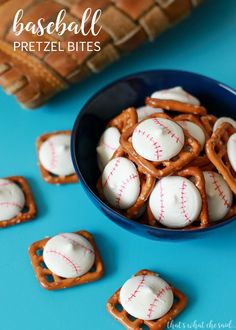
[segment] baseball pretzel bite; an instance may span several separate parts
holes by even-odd
[[[224,178],[235,195],[236,193],[236,173],[229,158],[231,153],[228,154],[229,148],[227,148],[227,144],[229,143],[230,137],[236,133],[236,129],[229,123],[222,123],[216,130],[212,135],[212,136],[208,141],[206,145],[206,152],[211,162],[212,162],[219,172]],[[235,153],[236,147],[232,150],[232,154],[235,158]]]
[[[31,220],[35,217],[36,213],[36,208],[32,193],[29,186],[27,182],[23,177],[19,176],[12,176],[4,179],[0,179],[0,228],[11,226]]]
[[[48,183],[53,184],[63,184],[74,183],[78,181],[77,177],[75,173],[71,158],[70,151],[70,141],[71,131],[56,131],[58,132],[48,133],[43,135],[38,138],[36,146],[37,147],[39,166],[42,178]]]
[[[200,151],[200,144],[184,130],[184,139],[181,151],[174,157],[172,159],[168,160],[152,162],[139,155],[134,148],[132,144],[131,138],[137,126],[137,125],[124,132],[121,136],[120,142],[123,149],[133,160],[139,168],[143,173],[152,175],[156,178],[158,178],[172,174],[181,169],[189,163],[199,155]],[[165,114],[154,114],[145,119],[142,123],[149,119],[167,119],[171,121],[170,117]],[[175,134],[169,129],[163,129],[165,135],[166,134],[173,138],[173,143],[178,141],[178,136],[175,140]],[[156,141],[148,134],[146,138],[150,138],[150,142],[152,142],[155,148]],[[161,146],[156,146],[159,147],[160,154],[162,150]]]
[[[118,289],[108,301],[107,304],[107,311],[128,330],[132,330],[140,329],[145,326],[152,330],[160,330],[165,329],[169,321],[173,320],[186,306],[187,300],[184,294],[172,286],[168,284],[155,273],[148,270],[141,270],[135,274],[132,278],[125,283],[122,288]],[[144,315],[144,318],[140,318],[133,314],[138,312],[140,316]],[[128,312],[125,308],[129,309],[131,313]],[[137,304],[138,308],[134,308]],[[140,305],[140,299],[142,302]]]
[[[29,254],[32,266],[35,272],[35,274],[40,284],[44,289],[51,290],[63,289],[97,280],[102,277],[104,270],[102,261],[99,252],[92,235],[85,231],[80,231],[73,233],[67,233],[58,235],[51,238],[47,238],[33,243],[29,248]]]

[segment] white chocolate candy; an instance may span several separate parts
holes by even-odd
[[[11,181],[7,179],[0,179],[0,221],[9,220],[17,216],[22,210],[25,204],[25,198],[24,194],[22,190],[18,185]]]
[[[172,100],[190,104],[195,105],[200,105],[200,101],[198,99],[187,92],[182,88],[182,87],[178,86],[173,88],[157,91],[155,92],[150,96],[153,98],[155,98],[163,100]]]
[[[229,160],[231,165],[235,172],[236,170],[236,133],[232,134],[234,135],[231,135],[227,143],[227,152]]]
[[[86,273],[91,269],[93,265],[95,260],[95,256],[94,249],[90,242],[82,236],[77,234],[71,233],[67,233],[53,236],[46,244],[43,251],[43,258],[44,262],[48,268],[55,274],[64,278],[74,278],[82,275]]]
[[[140,191],[140,182],[139,175],[135,166],[131,161],[127,159],[122,157],[118,157],[110,161],[106,166],[103,172],[102,177],[102,185],[104,194],[106,199],[110,204],[116,208],[121,209],[126,209],[132,206],[136,201],[139,195]]]
[[[169,311],[173,304],[174,299],[173,292],[170,286],[167,282],[162,279],[157,275],[143,275],[135,276],[126,281],[122,287],[120,293],[120,301],[123,308],[131,315],[136,318],[144,320],[154,320],[159,318],[165,315]]]
[[[202,201],[201,196],[198,190],[193,183],[189,180],[185,178],[178,176],[171,176],[162,178],[158,181],[150,196],[149,203],[150,208],[156,220],[164,225],[164,226],[172,228],[182,228],[187,226],[194,222],[198,218],[201,211],[202,205]]]
[[[52,136],[43,142],[39,150],[39,160],[43,167],[48,171],[53,174],[60,176],[65,176],[73,174],[75,172],[74,169],[71,157],[70,148],[70,135],[61,134]]]
[[[208,204],[209,220],[214,221],[222,220],[228,212],[232,204],[233,195],[228,185],[221,175],[215,172],[211,171],[205,171],[204,173],[206,191]]]
[[[201,127],[194,123],[186,120],[182,121],[178,121],[178,124],[183,128],[194,138],[200,143],[201,147],[201,151],[203,150],[205,143],[205,136],[204,132]]]
[[[221,117],[217,119],[213,127],[213,131],[215,131],[221,124],[227,122],[225,123],[230,123],[232,126],[236,128],[236,121],[233,119],[229,117]]]
[[[184,134],[182,129],[179,125],[174,122],[167,119],[159,118],[150,118],[140,123],[135,129],[132,136],[132,143],[133,147],[138,154],[144,158],[151,161],[159,161],[168,160],[175,156],[180,152],[184,145]]]
[[[144,106],[137,108],[138,121],[140,121],[153,114],[159,113],[163,113],[164,112],[163,109],[159,108],[154,108],[150,106]]]
[[[98,165],[101,172],[104,168],[112,157],[114,153],[120,145],[120,134],[119,130],[115,127],[110,127],[105,130],[100,139],[99,142],[97,149],[97,155]]]

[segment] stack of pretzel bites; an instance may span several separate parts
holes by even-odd
[[[97,188],[100,198],[117,211],[129,218],[156,227],[182,229],[188,230],[207,227],[230,218],[236,214],[236,205],[235,201],[236,189],[236,121],[228,117],[217,118],[213,115],[207,113],[207,109],[201,105],[199,100],[179,86],[169,89],[157,91],[145,100],[145,105],[139,108],[130,107],[109,122],[99,141],[97,148],[97,158],[101,175],[98,181]]]

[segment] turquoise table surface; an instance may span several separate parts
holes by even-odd
[[[38,217],[31,222],[5,229],[0,232],[0,330],[121,330],[122,326],[106,312],[106,301],[120,285],[134,273],[142,268],[146,268],[157,271],[187,295],[189,300],[188,307],[176,320],[172,327],[182,329],[189,327],[205,329],[216,329],[220,326],[231,328],[236,327],[236,287],[235,283],[236,275],[235,253],[236,249],[236,221],[203,239],[175,242],[151,241],[134,235],[120,228],[111,222],[95,208],[79,184],[56,186],[47,184],[41,179],[37,165],[35,146],[35,139],[43,133],[63,129],[71,129],[75,119],[82,106],[96,91],[117,78],[138,71],[157,68],[166,68],[180,69],[197,72],[219,80],[236,89],[236,0],[210,0],[175,28],[167,32],[156,41],[143,47],[130,56],[124,58],[104,72],[61,94],[41,109],[32,112],[21,109],[14,98],[7,96],[0,90],[0,176],[22,175],[28,178],[34,194],[38,209]],[[27,250],[32,242],[58,233],[75,231],[83,228],[94,234],[105,264],[105,276],[97,282],[61,291],[49,292],[41,288],[31,267]]]

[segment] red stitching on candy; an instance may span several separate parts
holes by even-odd
[[[218,181],[217,180],[216,176],[214,172],[208,172],[211,179],[212,179],[212,183],[214,187],[214,190],[218,192],[219,196],[222,200],[224,203],[224,205],[228,207],[229,209],[231,205],[230,203],[227,199]]]
[[[48,143],[51,150],[51,161],[50,163],[52,168],[55,168],[56,166],[56,152],[54,143],[50,140],[48,140]]]
[[[152,119],[154,123],[166,130],[168,135],[170,134],[171,135],[171,139],[172,137],[176,142],[177,143],[181,143],[179,144],[183,145],[185,144],[180,140],[180,136],[179,138],[173,131],[172,132],[170,128],[159,121],[159,119],[155,118]]]
[[[68,240],[72,243],[73,246],[79,246],[84,249],[84,250],[90,252],[88,253],[94,254],[94,251],[88,247],[79,242],[78,242],[75,240],[69,237],[64,234],[61,234],[60,237],[61,237]]]
[[[147,275],[142,275],[142,277],[139,283],[138,284],[137,288],[135,289],[133,293],[130,293],[132,294],[128,297],[127,302],[131,302],[133,298],[135,298],[138,292],[140,292],[140,288],[143,287],[145,280],[145,276]]]
[[[136,134],[142,135],[146,137],[151,143],[155,150],[155,155],[157,159],[158,161],[163,151],[160,144],[155,140],[154,139],[150,134],[143,130],[136,128],[135,131]]]
[[[100,142],[100,145],[103,146],[104,146],[113,151],[114,151],[118,148],[116,148],[104,141],[104,137]]]
[[[149,306],[147,316],[149,319],[152,315],[152,314],[157,306],[156,304],[161,297],[167,292],[171,290],[171,287],[167,285],[166,286],[157,292],[153,301]]]
[[[164,214],[165,210],[164,201],[163,199],[164,195],[163,188],[161,180],[159,183],[160,189],[160,211],[158,219],[159,222],[162,222],[164,219]]]
[[[124,191],[129,183],[135,179],[139,177],[138,176],[137,174],[131,174],[130,176],[123,181],[122,182],[122,183],[119,189],[117,197],[115,199],[115,204],[118,209],[120,206],[120,202]]]
[[[0,182],[0,187],[4,187],[7,186],[12,185],[15,183],[11,182],[2,182],[1,184]]]
[[[22,209],[22,206],[20,204],[13,202],[0,202],[0,206],[8,206],[6,207],[11,206],[12,206],[16,207],[20,209]]]
[[[186,201],[187,203],[186,198],[185,190],[187,186],[187,185],[185,181],[184,179],[180,189],[181,191],[181,212],[183,215],[186,221],[190,222],[191,224],[191,218],[190,220],[189,214],[186,209]]]
[[[57,255],[64,259],[73,269],[76,273],[77,275],[79,272],[79,268],[71,259],[60,252],[55,250],[49,250],[45,252],[48,253],[52,253]]]
[[[104,184],[103,183],[103,188],[106,186],[110,179],[113,175],[115,171],[118,167],[119,163],[120,165],[121,160],[122,159],[118,158],[115,163],[114,166],[108,176]]]

